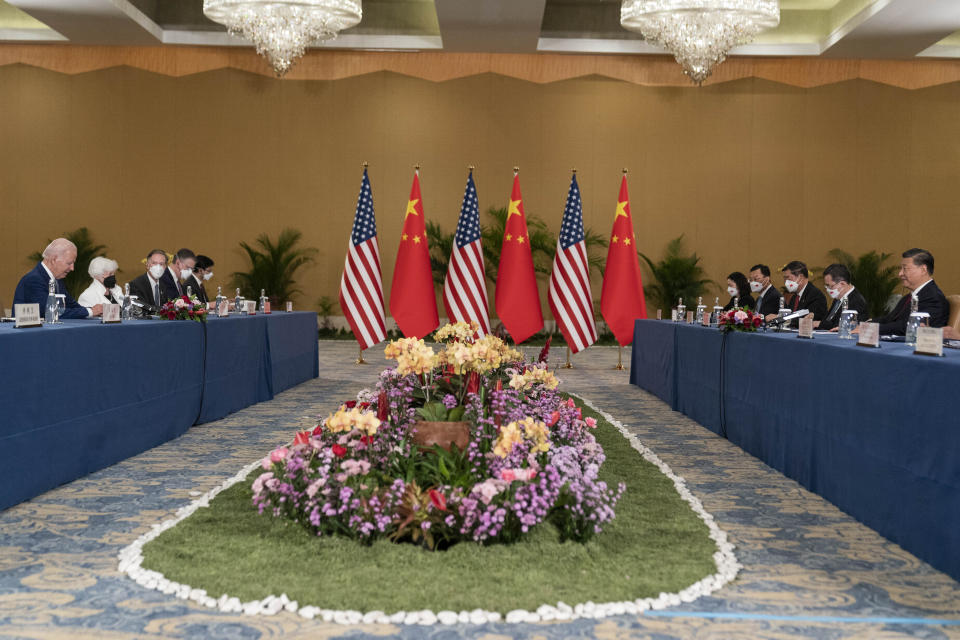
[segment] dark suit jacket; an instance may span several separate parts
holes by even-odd
[[[858,289],[855,288],[847,297],[849,310],[854,310],[858,312],[858,320],[863,321],[869,317],[869,312],[867,303],[865,299]],[[836,299],[833,303],[830,309],[818,327],[819,330],[831,330],[839,325],[840,318],[842,307],[842,299]]]
[[[755,309],[755,299],[748,293],[740,296],[739,307],[751,310]],[[731,297],[728,303],[724,306],[723,311],[730,311],[733,307],[735,298]]]
[[[153,283],[146,272],[129,282],[130,288],[130,294],[137,296],[138,301],[149,306],[156,306],[153,293]],[[160,301],[162,305],[163,300]]]
[[[808,282],[798,303],[797,309],[808,309],[814,320],[819,320],[825,317],[827,310],[827,304],[825,295],[811,283]]]
[[[161,297],[162,299],[161,304],[162,304],[175,299],[181,296],[181,291],[178,287],[168,266],[159,280]],[[184,293],[186,289],[181,289]]]
[[[780,294],[776,288],[771,285],[759,301],[759,313],[764,316],[771,314],[777,314],[779,309],[779,304]]]
[[[949,304],[944,295],[935,282],[931,280],[920,289],[918,296],[918,311],[930,313],[930,327],[945,327],[949,318]],[[907,321],[910,314],[910,302],[911,294],[907,293],[898,303],[892,312],[874,320],[880,324],[880,335],[905,335]]]
[[[186,294],[187,286],[191,287],[193,292],[201,303],[205,305],[209,301],[203,284],[193,273],[180,285]]]
[[[40,262],[36,267],[21,278],[15,290],[13,304],[25,304],[38,303],[42,318],[46,307],[50,277]],[[85,318],[89,317],[89,312],[86,307],[82,306],[69,294],[61,279],[56,281],[56,293],[65,294],[66,307],[60,318],[68,319]],[[15,315],[15,305],[11,310]]]

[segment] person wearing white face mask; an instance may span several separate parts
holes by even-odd
[[[194,267],[196,259],[195,255],[191,250],[184,248],[176,252],[172,262],[160,278],[161,292],[164,303],[182,296],[186,293],[186,288],[181,283],[188,278]]]
[[[149,252],[146,259],[146,272],[129,282],[130,294],[137,297],[138,302],[151,307],[160,307],[166,300],[160,280],[166,271],[168,261],[166,252],[161,249],[154,249]]]
[[[740,272],[734,272],[728,275],[727,282],[727,291],[731,298],[723,310],[728,311],[736,307],[753,310],[755,303],[750,291],[750,286],[745,275]]]
[[[185,293],[187,286],[191,288],[194,294],[202,304],[206,305],[209,299],[203,283],[212,278],[213,274],[212,268],[214,264],[213,260],[207,256],[199,254],[196,257],[194,267],[182,284]]]
[[[815,322],[824,318],[827,312],[827,305],[825,295],[809,281],[809,272],[804,262],[794,260],[788,263],[782,270],[785,286],[788,292],[794,294],[789,306],[792,311],[807,309]]]
[[[776,318],[778,313],[780,295],[771,283],[771,273],[769,267],[764,264],[755,264],[749,272],[750,288],[757,297],[754,311],[762,315],[766,321]]]
[[[849,269],[844,265],[836,263],[827,267],[823,272],[824,284],[828,295],[833,299],[833,303],[826,315],[819,323],[815,322],[815,326],[821,330],[837,331],[843,306],[843,301],[847,300],[847,309],[858,311],[858,320],[865,321],[869,316],[869,310],[867,302],[861,293],[850,283],[851,277]]]

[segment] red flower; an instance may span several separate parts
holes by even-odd
[[[434,507],[442,511],[446,511],[446,503],[445,496],[441,493],[433,489],[429,489],[428,493],[430,500]]]
[[[362,402],[357,406],[362,410],[366,410],[369,408],[370,404],[369,402]]]
[[[761,317],[759,315],[755,315],[753,319],[753,325],[754,327],[758,327],[761,325],[762,321]]]
[[[387,420],[389,412],[389,403],[386,391],[382,390],[379,395],[377,405],[377,416],[379,420],[383,421]]]
[[[322,434],[323,430],[323,424],[319,424],[312,430],[311,434],[315,436],[320,435]]]
[[[502,391],[503,388],[501,379],[497,379],[495,387],[496,392],[497,391]]]
[[[332,452],[336,457],[341,458],[345,457],[347,450],[346,448],[338,444],[336,444],[331,447]]]
[[[181,297],[184,302],[189,304],[191,302],[189,298],[185,294]]]
[[[293,442],[294,445],[307,444],[309,443],[310,436],[310,432],[306,431],[302,431],[297,433]]]
[[[480,381],[478,372],[470,372],[467,383],[466,393],[478,393]]]
[[[369,435],[367,436],[362,436],[360,439],[361,443],[368,446],[372,445],[374,441],[374,437]]]
[[[558,422],[560,415],[558,411],[554,411],[550,416],[546,424],[551,427],[555,425]]]
[[[356,407],[358,401],[354,400],[350,400],[345,402],[344,401],[344,406],[348,409],[352,409]]]

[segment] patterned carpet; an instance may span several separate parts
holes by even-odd
[[[738,547],[737,555],[744,567],[736,581],[711,596],[657,613],[561,623],[439,627],[373,626],[344,627],[285,613],[271,617],[247,617],[210,610],[144,589],[117,572],[116,554],[151,526],[290,437],[295,428],[309,425],[371,381],[384,363],[378,349],[366,354],[372,366],[353,366],[356,350],[351,343],[321,342],[321,377],[220,421],[195,427],[181,438],[0,513],[0,638],[122,639],[127,638],[358,638],[365,637],[432,638],[799,638],[960,638],[960,585],[853,520],[828,503],[628,383],[628,371],[613,371],[617,349],[594,348],[574,359],[577,369],[558,371],[566,390],[577,392],[621,420],[681,476]],[[553,350],[557,365],[564,352]]]

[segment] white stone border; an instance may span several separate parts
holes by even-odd
[[[319,618],[326,622],[341,624],[391,624],[450,625],[463,623],[480,624],[488,622],[526,623],[573,620],[579,618],[601,618],[614,615],[635,615],[646,610],[655,610],[690,602],[716,591],[735,578],[741,567],[734,553],[734,546],[700,502],[687,488],[684,480],[618,421],[582,396],[570,393],[617,428],[638,452],[671,480],[680,496],[705,523],[717,547],[713,556],[717,572],[676,593],[661,593],[655,598],[597,604],[590,601],[571,606],[559,601],[556,605],[543,604],[534,611],[514,610],[501,617],[501,613],[477,609],[470,611],[399,611],[390,615],[380,611],[362,612],[351,610],[329,610],[310,605],[300,606],[298,602],[289,600],[286,594],[245,602],[225,594],[215,599],[202,589],[197,589],[167,579],[161,573],[142,568],[143,546],[194,513],[197,509],[209,506],[210,500],[222,491],[243,480],[261,464],[259,460],[246,466],[235,475],[189,504],[177,510],[174,518],[155,525],[148,532],[120,551],[118,569],[142,586],[227,613],[241,613],[245,615],[273,615],[283,611],[295,612],[307,619]]]

